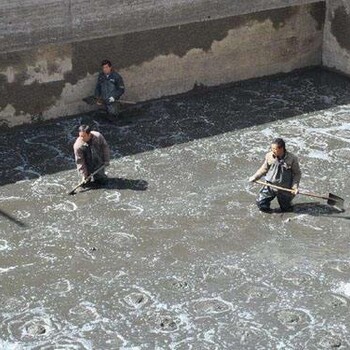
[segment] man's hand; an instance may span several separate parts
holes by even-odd
[[[115,102],[115,98],[113,97],[109,97],[108,102],[111,103]]]
[[[292,193],[295,195],[297,195],[299,191],[298,186],[297,185],[293,185],[292,188]]]
[[[251,182],[255,182],[256,180],[255,176],[250,176],[252,177],[249,177],[248,181]]]

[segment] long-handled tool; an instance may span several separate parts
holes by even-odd
[[[93,176],[100,171],[106,166],[104,165],[103,165],[100,167],[88,176],[86,179],[81,182],[76,186],[67,194],[72,195],[73,195],[77,189],[88,182],[92,177]]]
[[[344,199],[331,193],[330,192],[328,196],[325,196],[309,192],[304,192],[299,190],[298,193],[299,194],[312,197],[319,198],[326,200],[328,205],[336,207],[339,211],[344,211]],[[294,190],[287,188],[271,184],[260,180],[256,180],[255,182],[262,185],[270,187],[276,189],[292,193],[294,193]]]
[[[94,96],[88,96],[88,97],[81,99],[85,102],[90,105],[96,105],[94,104],[100,105],[104,104],[104,100],[100,98],[98,98]],[[122,100],[116,100],[116,102],[118,102],[122,104],[127,104],[134,105],[137,103],[134,101],[126,100],[120,99]]]

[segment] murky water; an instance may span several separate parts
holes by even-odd
[[[118,124],[112,124],[97,114],[62,120],[52,124],[4,131],[0,138],[1,165],[0,222],[0,288],[0,349],[316,349],[350,349],[350,297],[349,217],[350,125],[350,80],[318,69],[234,84],[229,86],[148,103],[138,110],[127,112]],[[345,198],[346,212],[339,213],[324,202],[297,196],[295,213],[269,215],[257,212],[254,199],[259,188],[247,181],[261,163],[271,140],[278,135],[285,138],[289,149],[299,155],[303,174],[301,187],[319,193],[331,192]],[[113,159],[107,173],[112,179],[107,188],[85,191],[73,196],[66,195],[80,180],[74,169],[72,146],[76,136],[76,126],[82,121],[90,122],[105,135],[112,149]]]

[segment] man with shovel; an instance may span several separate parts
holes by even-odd
[[[111,62],[108,60],[103,60],[101,64],[102,68],[102,72],[99,73],[95,90],[95,97],[100,105],[104,105],[108,114],[114,118],[117,118],[118,112],[116,103],[118,99],[122,96],[125,90],[124,83],[121,75],[116,72],[113,68]]]
[[[108,166],[110,161],[110,152],[108,144],[102,134],[96,131],[92,131],[89,125],[81,125],[78,130],[79,131],[79,135],[74,144],[73,148],[78,172],[82,175],[84,186],[92,180],[96,184],[105,185],[108,179],[104,171],[104,167]],[[97,172],[95,171],[100,168],[102,169]]]
[[[264,212],[271,212],[270,203],[276,196],[282,212],[291,211],[292,209],[292,200],[297,193],[301,176],[301,173],[298,160],[296,156],[286,150],[285,141],[280,138],[276,138],[271,145],[271,151],[266,154],[264,163],[263,164],[254,175],[249,178],[249,182],[255,182],[265,175],[266,182],[276,186],[283,187],[289,189],[289,192],[277,189],[267,186],[263,186],[258,195],[257,201],[257,205],[260,210]]]

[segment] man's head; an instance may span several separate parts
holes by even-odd
[[[79,132],[79,137],[82,141],[87,142],[91,139],[91,130],[90,126],[86,125],[80,125],[78,130]]]
[[[110,61],[108,60],[103,60],[101,63],[103,73],[107,75],[111,73],[112,69],[112,65]]]
[[[277,138],[272,142],[271,147],[271,151],[272,151],[274,156],[279,158],[283,156],[284,155],[286,150],[285,145],[285,141],[281,138]]]

